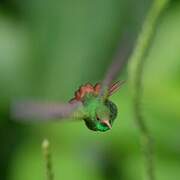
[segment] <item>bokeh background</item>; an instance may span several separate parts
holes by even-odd
[[[0,180],[39,180],[45,178],[44,162],[41,147],[41,141],[45,138],[50,139],[55,180],[72,179],[85,180],[138,180],[146,178],[144,162],[139,140],[139,133],[133,119],[131,94],[127,83],[119,92],[115,94],[112,98],[119,108],[119,114],[112,130],[105,133],[96,133],[88,130],[82,122],[60,123],[49,123],[21,124],[11,121],[9,114],[9,107],[11,100],[26,97],[32,97],[44,100],[66,102],[71,99],[75,90],[82,84],[87,82],[94,83],[101,81],[107,69],[111,63],[121,36],[126,30],[136,37],[140,30],[145,16],[152,2],[148,0],[71,0],[33,0],[29,1],[19,0],[0,0],[0,7]],[[157,180],[180,180],[180,37],[180,1],[172,0],[159,20],[152,46],[148,53],[143,77],[144,81],[143,108],[144,115],[155,142],[155,164]],[[127,79],[127,67],[125,67],[118,79]]]

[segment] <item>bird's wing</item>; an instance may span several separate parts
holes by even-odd
[[[82,106],[81,102],[71,103],[66,104],[54,103],[46,103],[30,101],[20,101],[12,103],[11,108],[11,118],[12,118],[19,121],[29,121],[27,120],[34,121],[32,120],[39,121],[44,121],[59,120],[67,118],[82,118],[83,115],[81,109],[82,111]]]
[[[133,44],[132,37],[131,39],[129,35],[128,37],[126,33],[122,38],[120,45],[120,48],[119,46],[118,51],[115,57],[107,71],[105,75],[105,77],[102,83],[102,87],[101,89],[100,96],[107,97],[108,95],[108,91],[111,86],[112,83],[113,85],[113,82],[118,76],[122,69],[124,65],[128,60],[128,58],[133,48]]]
[[[122,81],[118,81],[112,84],[109,89],[108,92],[109,96],[113,95],[114,93],[118,91],[125,82],[124,80],[120,80]]]

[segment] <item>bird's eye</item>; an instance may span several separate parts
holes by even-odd
[[[96,113],[96,119],[99,120],[100,120],[100,119]]]

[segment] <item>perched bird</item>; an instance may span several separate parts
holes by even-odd
[[[111,129],[114,121],[117,116],[118,111],[117,107],[113,102],[109,100],[109,97],[115,93],[121,86],[125,81],[120,81],[113,83],[114,79],[116,79],[118,74],[127,58],[131,49],[123,44],[122,49],[121,47],[117,56],[108,70],[102,83],[98,83],[94,86],[89,83],[83,85],[76,91],[74,96],[67,104],[59,103],[45,103],[33,101],[21,101],[12,103],[11,110],[11,114],[12,118],[21,121],[29,121],[27,120],[34,121],[32,120],[46,121],[66,119],[79,119],[84,120],[86,125],[90,130],[103,132]]]

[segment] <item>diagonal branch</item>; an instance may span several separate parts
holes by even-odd
[[[111,86],[113,82],[118,76],[122,70],[124,66],[127,62],[130,54],[132,51],[134,43],[132,40],[133,40],[130,33],[129,35],[127,32],[122,36],[121,40],[120,45],[119,45],[117,53],[116,53],[111,65],[110,66],[109,68],[108,68],[103,81],[102,82],[102,88],[100,93],[100,97],[104,97],[108,96],[108,90],[110,86]]]

